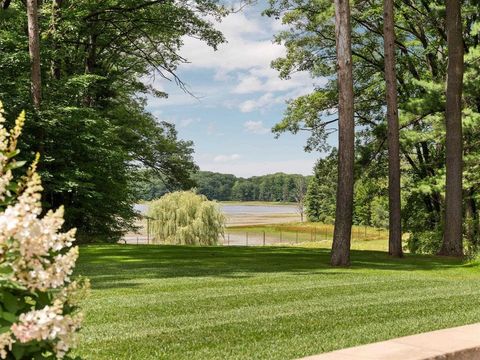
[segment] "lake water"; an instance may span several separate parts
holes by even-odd
[[[297,210],[295,205],[237,205],[221,204],[220,206],[223,212],[227,215],[256,214],[296,214]],[[148,206],[144,204],[138,204],[134,206],[135,210],[142,214],[146,213]]]

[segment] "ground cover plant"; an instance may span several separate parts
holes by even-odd
[[[79,354],[97,359],[288,359],[410,334],[480,321],[480,269],[475,262],[463,263],[455,259],[406,254],[405,259],[390,259],[386,253],[370,251],[353,251],[351,268],[330,268],[328,250],[290,247],[211,247],[163,246],[91,245],[82,247],[77,272],[92,278],[92,294],[83,304],[86,313],[85,326]]]

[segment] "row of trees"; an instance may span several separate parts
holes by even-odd
[[[149,79],[150,74],[183,85],[176,75],[177,65],[188,61],[178,54],[185,37],[200,39],[214,48],[225,39],[209,19],[223,17],[228,12],[215,1],[124,0],[92,1],[45,0],[9,1],[1,1],[0,18],[0,96],[9,110],[7,120],[12,124],[15,114],[26,108],[29,121],[25,126],[25,141],[19,144],[28,160],[38,151],[43,155],[38,168],[44,182],[43,201],[47,209],[65,205],[66,227],[77,227],[79,240],[115,240],[133,225],[135,214],[132,208],[135,198],[135,174],[138,169],[149,168],[170,188],[191,188],[190,174],[196,170],[192,157],[192,143],[179,140],[174,126],[157,120],[145,110],[146,96],[163,97],[168,96],[157,90]]]
[[[348,1],[338,0],[332,5],[330,1],[272,1],[265,14],[281,18],[291,28],[278,34],[276,39],[287,46],[287,55],[273,63],[283,78],[298,70],[308,70],[312,75],[331,79],[327,86],[290,102],[283,120],[273,129],[278,133],[306,130],[312,132],[306,146],[307,150],[325,149],[327,135],[337,130],[330,125],[338,120],[338,169],[334,241],[332,255],[332,265],[345,265],[349,263],[350,232],[354,213],[354,183],[368,172],[388,179],[390,226],[389,252],[395,256],[402,256],[401,237],[403,225],[416,238],[423,240],[435,236],[440,238],[438,250],[441,254],[459,256],[463,254],[463,233],[474,246],[479,236],[478,185],[478,141],[480,128],[479,71],[480,48],[478,0],[459,1],[449,0],[446,5],[441,1],[401,0],[395,3],[390,0],[366,0],[357,2],[350,8]],[[462,222],[463,213],[467,221]]]
[[[194,183],[197,193],[204,195],[209,199],[223,201],[263,201],[298,202],[299,194],[304,194],[306,190],[306,185],[310,178],[300,175],[279,173],[247,178],[239,178],[233,175],[204,171],[199,171],[191,175]],[[141,173],[140,181],[137,182],[138,198],[145,200],[152,200],[160,197],[170,191],[163,182],[150,172],[146,171]]]

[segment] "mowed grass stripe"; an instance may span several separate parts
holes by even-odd
[[[445,327],[480,321],[480,274],[476,263],[462,264],[455,260],[410,256],[405,259],[392,261],[384,254],[372,252],[354,252],[352,269],[332,269],[328,267],[328,252],[315,249],[265,248],[213,248],[100,246],[82,248],[79,272],[92,278],[93,294],[84,304],[87,316],[80,353],[90,359],[285,359]],[[195,262],[186,261],[194,256]]]
[[[156,299],[154,295],[135,297],[124,296],[116,299],[115,304],[123,307],[127,310],[125,316],[134,318],[148,310],[153,314],[158,312],[165,322],[169,321],[169,316],[176,318],[183,316],[198,317],[206,316],[211,310],[214,314],[219,311],[219,303],[223,312],[233,311],[235,316],[240,315],[236,312],[253,307],[260,309],[265,308],[273,308],[277,311],[282,311],[281,307],[290,307],[297,304],[307,304],[319,306],[326,309],[330,306],[340,306],[335,303],[340,300],[346,306],[353,306],[369,301],[377,302],[383,299],[401,299],[406,297],[410,299],[417,297],[422,298],[445,296],[444,292],[455,295],[460,292],[468,290],[470,295],[480,294],[478,283],[473,283],[470,289],[466,285],[438,283],[433,286],[427,283],[417,283],[422,286],[418,288],[412,288],[411,284],[405,283],[386,284],[377,291],[372,293],[370,288],[363,286],[357,286],[353,294],[351,288],[342,288],[330,287],[327,292],[324,288],[308,288],[304,289],[299,299],[298,290],[291,291],[286,289],[261,293],[257,292],[253,293],[247,292],[239,298],[239,294],[229,295],[224,294],[215,296],[198,294],[195,298],[191,296],[181,299]],[[119,319],[116,311],[97,302],[100,306],[96,308],[95,304],[91,308],[92,314],[102,313],[105,320],[123,321],[125,317]],[[195,307],[191,306],[191,300],[195,300]],[[429,293],[425,294],[425,287],[428,287]]]
[[[223,309],[219,310],[213,309],[207,312],[198,312],[186,315],[167,315],[160,309],[142,307],[136,312],[130,313],[120,319],[116,316],[109,321],[108,317],[104,318],[104,323],[97,326],[98,330],[111,328],[112,324],[117,324],[127,330],[129,325],[123,325],[129,321],[134,322],[138,320],[138,314],[149,311],[150,317],[143,323],[152,326],[161,325],[165,332],[176,331],[180,329],[195,330],[208,327],[222,326],[228,323],[235,323],[252,322],[263,320],[302,316],[319,312],[338,312],[349,310],[355,313],[365,313],[362,308],[366,308],[367,314],[372,306],[404,306],[417,303],[419,300],[436,302],[445,300],[450,301],[454,300],[458,302],[458,297],[467,297],[480,295],[478,290],[460,293],[453,293],[449,295],[431,294],[427,296],[423,293],[406,297],[404,292],[390,292],[391,299],[380,302],[371,296],[360,296],[345,298],[341,304],[334,304],[315,300],[305,301],[300,300],[288,301],[278,305],[265,303],[257,306],[247,305],[228,310]],[[333,299],[338,302],[341,299]]]

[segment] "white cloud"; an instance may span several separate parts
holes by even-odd
[[[232,92],[238,94],[243,94],[261,91],[263,87],[263,83],[262,82],[258,77],[254,76],[246,76],[241,79],[239,84],[234,88]]]
[[[233,93],[237,93],[244,94],[262,91],[263,92],[280,92],[289,91],[295,89],[305,89],[309,91],[313,90],[314,87],[312,78],[310,76],[307,72],[301,72],[295,73],[288,79],[283,79],[279,78],[279,73],[275,70],[269,67],[264,68],[256,67],[250,69],[248,75],[242,75],[240,78],[240,83],[234,88]],[[322,86],[326,81],[322,79],[316,81]]]
[[[244,127],[247,132],[257,134],[265,134],[269,132],[270,130],[264,126],[263,122],[261,121],[247,121],[244,123]]]
[[[296,98],[303,95],[310,93],[312,89],[308,87],[298,87],[288,92],[284,92],[276,96],[273,92],[269,92],[256,99],[250,99],[239,103],[238,107],[240,111],[246,113],[258,110],[261,111],[265,110],[277,104],[285,103],[287,100]]]
[[[283,101],[283,97],[276,97],[271,93],[266,93],[257,99],[253,99],[247,100],[239,104],[240,111],[245,113],[263,109],[268,108],[275,104],[277,104]]]
[[[211,136],[220,136],[225,135],[221,132],[220,132],[215,124],[216,123],[210,122],[207,127],[207,134]]]
[[[218,155],[213,158],[213,162],[216,163],[223,163],[235,161],[240,159],[242,157],[238,154],[233,154],[229,155]]]
[[[183,128],[187,127],[192,124],[195,123],[200,122],[200,119],[196,118],[185,118],[187,119],[182,119],[178,121],[175,121],[175,122],[178,126]]]
[[[313,81],[307,72],[294,73],[289,80],[280,80],[278,72],[270,67],[271,61],[286,54],[285,46],[272,42],[273,35],[283,27],[279,20],[260,16],[258,6],[256,9],[252,7],[240,12],[229,15],[220,22],[210,19],[225,36],[227,43],[220,44],[216,52],[200,40],[188,37],[183,39],[184,45],[181,50],[181,55],[189,60],[189,64],[182,64],[179,68],[180,72],[186,71],[184,76],[180,75],[188,84],[189,80],[186,74],[194,74],[204,70],[209,70],[214,73],[210,80],[195,85],[189,90],[196,95],[197,99],[181,91],[173,90],[170,83],[166,90],[170,93],[169,99],[159,100],[152,99],[150,103],[156,107],[163,106],[167,107],[183,105],[205,107],[215,107],[238,108],[243,112],[248,112],[284,102],[285,97],[279,97],[280,93],[295,91],[305,93],[313,90]],[[246,99],[242,96],[231,96],[230,94],[240,95],[257,94],[261,98],[253,99]],[[322,80],[315,80],[316,85],[321,85]],[[157,77],[156,83],[165,81]]]
[[[220,44],[217,51],[215,51],[203,42],[193,38],[185,38],[183,47],[181,52],[182,56],[188,59],[191,63],[184,66],[189,69],[200,68],[214,69],[221,74],[218,78],[222,78],[226,73],[236,70],[247,70],[253,67],[269,67],[272,60],[285,54],[285,50],[283,46],[272,42],[273,32],[273,22],[267,18],[258,16],[249,16],[248,12],[243,11],[231,14],[218,23],[215,22],[215,27],[223,33],[228,43]]]

